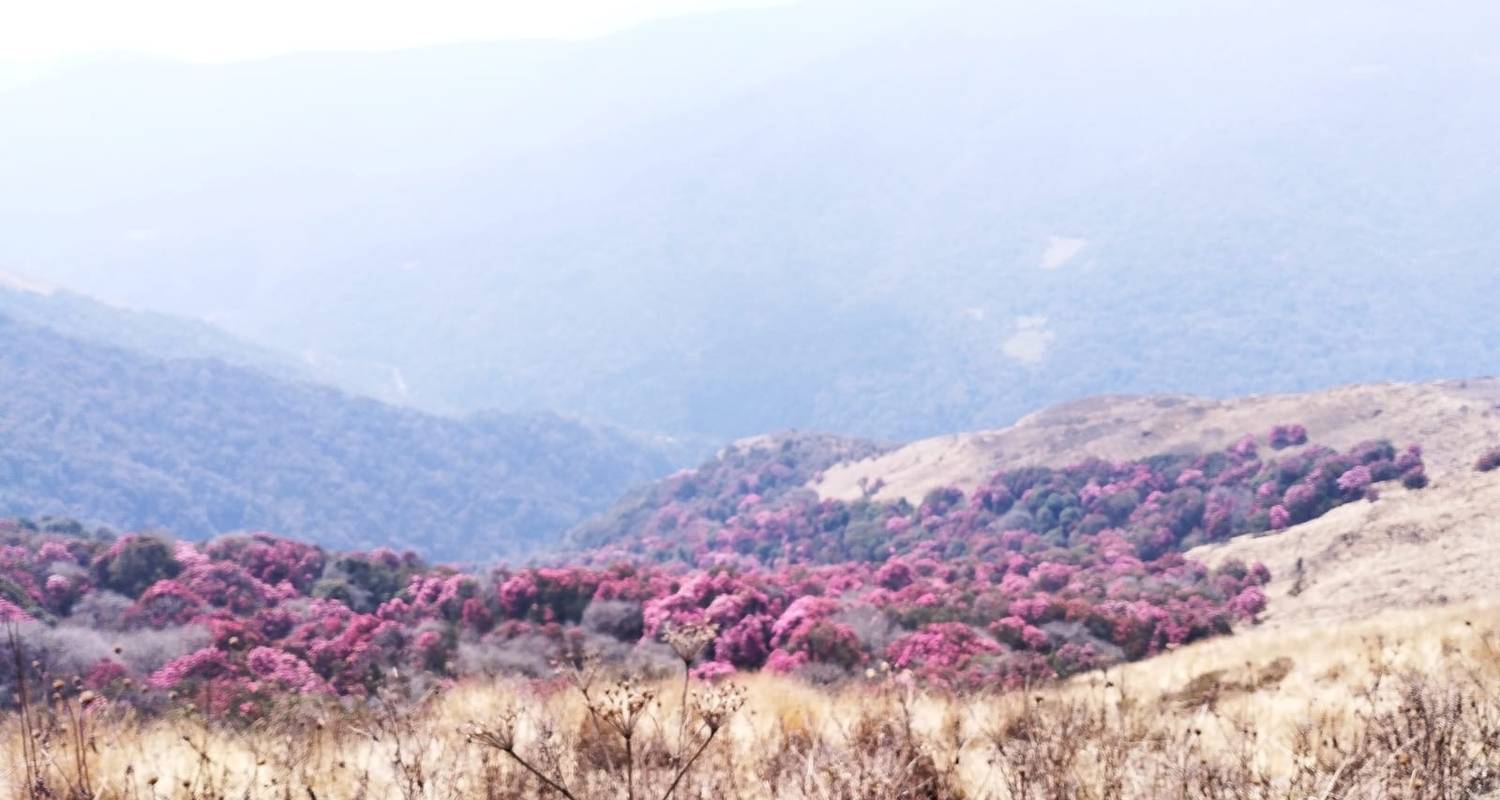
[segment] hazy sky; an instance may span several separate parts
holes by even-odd
[[[736,7],[776,5],[786,0],[432,0],[44,0],[9,4],[0,29],[0,63],[51,61],[109,51],[125,51],[204,62],[257,58],[300,50],[380,50],[451,42],[511,38],[579,38],[599,35],[653,18]]]

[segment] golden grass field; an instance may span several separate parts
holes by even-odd
[[[279,798],[663,797],[680,772],[672,797],[702,798],[1483,798],[1500,784],[1500,609],[1473,605],[1394,612],[1355,624],[1257,631],[1188,646],[1153,659],[1032,691],[1004,695],[958,696],[922,691],[885,672],[831,690],[758,674],[743,678],[744,705],[725,687],[692,686],[686,723],[679,714],[681,685],[672,680],[631,690],[655,697],[642,705],[631,736],[630,771],[620,729],[632,708],[612,705],[610,678],[597,676],[586,703],[578,686],[469,681],[421,699],[391,699],[356,710],[298,700],[250,729],[214,724],[184,706],[160,718],[140,719],[130,709],[90,708],[76,728],[77,698],[34,711],[34,767],[42,789],[29,796],[19,718],[5,720],[4,786],[13,797],[190,798]],[[562,788],[549,790],[531,768]]]

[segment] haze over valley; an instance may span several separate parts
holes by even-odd
[[[434,411],[549,411],[649,431],[722,440],[792,427],[899,440],[1004,424],[1047,405],[1099,393],[1300,391],[1352,382],[1436,379],[1493,372],[1500,247],[1486,211],[1495,205],[1500,66],[1489,47],[1497,29],[1484,4],[1186,3],[928,4],[811,2],[685,17],[584,41],[468,44],[369,54],[306,54],[211,66],[129,58],[59,71],[0,94],[0,268],[126,306],[208,320],[251,342],[333,365],[372,365],[374,378],[327,373],[343,386]]]

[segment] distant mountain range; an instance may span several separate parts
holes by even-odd
[[[165,528],[196,539],[237,530],[277,530],[337,548],[408,547],[436,559],[482,561],[501,556],[523,557],[636,485],[666,473],[684,459],[684,445],[549,415],[481,414],[458,420],[386,405],[306,382],[268,375],[243,365],[250,362],[277,368],[283,360],[205,327],[157,316],[136,316],[74,297],[56,301],[78,314],[53,317],[80,336],[90,330],[136,344],[154,343],[176,357],[161,358],[63,333],[8,317],[21,303],[0,291],[0,483],[0,516],[68,515],[130,529]]]
[[[311,54],[215,67],[132,60],[76,68],[0,94],[0,265],[112,301],[207,319],[276,349],[399,371],[413,405],[440,410],[550,410],[647,429],[730,438],[790,427],[898,439],[1001,425],[1049,404],[1100,393],[1300,391],[1354,381],[1427,379],[1492,371],[1500,340],[1491,298],[1499,296],[1500,76],[1490,4],[1472,0],[1417,4],[1069,0],[1051,3],[813,1],[776,8],[679,19],[592,41],[477,44],[377,54]]]
[[[162,358],[210,358],[260,371],[282,379],[326,383],[356,394],[396,403],[406,400],[398,371],[388,366],[313,356],[302,358],[233,336],[214,325],[199,320],[157,312],[129,309],[104,303],[85,295],[0,272],[0,313],[16,321],[46,327],[67,336],[116,346]]]

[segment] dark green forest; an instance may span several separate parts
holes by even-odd
[[[73,338],[0,315],[0,515],[66,515],[134,529],[165,528],[196,539],[234,530],[271,530],[343,549],[378,547],[411,548],[437,559],[472,560],[519,554],[551,539],[637,485],[669,472],[674,463],[661,446],[640,437],[551,415],[480,414],[460,420],[401,409],[309,384],[284,380],[212,359],[160,359]]]

